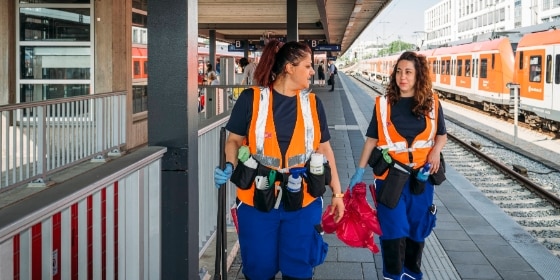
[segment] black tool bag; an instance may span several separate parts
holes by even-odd
[[[383,156],[382,151],[379,147],[375,147],[377,148],[374,148],[368,160],[368,165],[373,169],[373,173],[377,176],[380,176],[384,174],[387,169],[392,165],[386,161]]]
[[[424,192],[426,184],[426,181],[421,181],[417,179],[418,172],[420,172],[422,168],[420,168],[412,171],[412,176],[413,178],[411,179],[409,184],[411,193],[417,195],[421,194]]]
[[[378,202],[382,204],[391,209],[395,207],[398,203],[406,182],[410,178],[412,171],[410,167],[394,160],[390,168],[387,176],[384,181],[382,186],[377,196]]]
[[[443,183],[446,179],[445,172],[445,163],[444,158],[442,153],[440,153],[440,166],[437,172],[429,176],[429,181],[434,185],[439,185]]]
[[[331,173],[331,169],[329,163],[327,162],[323,164],[324,168],[323,174],[312,174],[310,171],[310,163],[309,159],[305,166],[306,168],[306,175],[304,178],[307,184],[307,192],[313,197],[320,197],[325,193],[326,189],[326,185],[330,185],[332,178]]]
[[[273,183],[269,183],[269,187],[265,189],[259,189],[255,187],[255,190],[253,198],[253,204],[256,209],[264,212],[268,212],[274,207],[276,200],[275,186],[274,181],[277,180],[279,173],[275,173],[277,178],[273,178]],[[257,169],[256,176],[264,176],[268,180],[270,173],[272,169],[263,165],[259,164]]]
[[[230,179],[231,182],[241,189],[245,190],[249,189],[252,185],[254,181],[257,174],[257,169],[264,167],[259,163],[256,169],[251,168],[246,166],[243,162],[239,161],[237,166],[234,171]]]

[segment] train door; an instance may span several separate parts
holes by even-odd
[[[479,54],[475,53],[472,56],[472,60],[470,60],[471,65],[470,66],[470,81],[471,85],[470,87],[473,93],[478,93],[479,89]]]
[[[556,112],[560,111],[560,45],[557,44],[552,46],[552,51],[550,54],[551,59],[550,66],[547,63],[547,71],[546,75],[549,75],[548,71],[549,71],[548,67],[550,67],[550,84],[546,83],[547,89],[546,87],[545,91],[550,93],[551,97],[551,109]]]
[[[553,95],[554,82],[552,78],[553,70],[553,61],[554,51],[555,45],[551,45],[549,46],[545,46],[545,51],[542,64],[543,68],[541,75],[544,83],[543,86],[544,101],[543,107],[546,109],[552,109],[554,100]]]

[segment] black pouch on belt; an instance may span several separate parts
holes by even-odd
[[[388,174],[377,197],[378,202],[392,209],[398,204],[401,195],[403,190],[404,186],[411,175],[411,168],[407,166],[396,161],[393,161],[393,163],[389,170]]]
[[[238,160],[238,164],[233,173],[230,179],[231,182],[241,189],[246,190],[250,188],[254,181],[257,174],[257,170],[259,169],[260,164],[258,164],[257,168],[251,168],[247,166],[242,162]]]
[[[416,169],[412,171],[412,179],[411,179],[409,184],[411,193],[417,195],[421,194],[424,192],[426,183],[424,180],[424,182],[417,179],[417,175],[419,171],[420,173],[421,167],[420,169]]]
[[[303,190],[303,186],[297,191],[289,191],[287,185],[289,176],[293,176],[289,174],[284,174],[284,178],[282,186],[282,201],[285,211],[294,211],[302,209],[304,195]]]
[[[258,210],[265,212],[269,212],[274,206],[276,201],[276,197],[275,184],[270,185],[269,183],[266,183],[267,187],[260,189],[255,187],[255,190],[253,198],[254,207]],[[257,168],[256,177],[259,177],[260,179],[267,180],[272,169],[263,165],[259,164]]]
[[[439,185],[443,183],[446,179],[445,172],[445,163],[442,152],[441,154],[440,152],[440,166],[437,172],[433,174],[432,173],[429,177],[430,182],[435,185]]]
[[[325,193],[327,184],[330,184],[331,178],[331,171],[329,163],[327,162],[323,164],[324,169],[323,174],[314,174],[310,172],[310,162],[308,161],[305,166],[306,168],[306,175],[304,178],[307,184],[307,191],[311,196],[316,197],[320,197]]]
[[[381,149],[377,147],[375,148],[374,148],[368,160],[368,165],[373,169],[373,173],[377,176],[380,176],[392,165],[386,161],[383,156],[382,149]]]

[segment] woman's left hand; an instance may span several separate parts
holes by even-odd
[[[427,162],[431,164],[430,170],[430,174],[434,174],[435,173],[439,170],[441,162],[440,159],[440,153],[438,152],[434,152],[434,150],[432,150],[429,154],[427,158]]]
[[[331,203],[331,213],[329,214],[334,214],[334,219],[335,223],[338,223],[342,218],[344,214],[345,208],[344,201],[343,203],[343,198],[337,198],[333,197]]]

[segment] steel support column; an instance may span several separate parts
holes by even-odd
[[[198,219],[199,215],[198,192],[198,167],[197,163],[198,153],[197,77],[198,73],[198,0],[162,0],[148,2],[149,15],[148,28],[150,38],[148,42],[150,70],[148,89],[150,96],[148,100],[148,145],[168,147],[162,159],[161,220],[161,279],[198,279],[199,260],[198,255]]]
[[[298,26],[299,21],[298,18],[298,5],[297,0],[287,0],[287,41],[299,41]]]
[[[213,71],[216,71],[216,30],[209,30],[209,62],[212,66]]]

